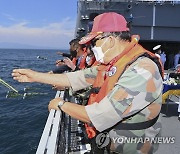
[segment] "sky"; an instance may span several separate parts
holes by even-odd
[[[49,48],[56,49],[69,49],[69,41],[74,38],[75,27],[76,23],[77,11],[77,0],[0,0],[0,48],[4,47],[8,48],[8,45],[13,44],[15,48],[20,46],[27,45],[31,47]]]

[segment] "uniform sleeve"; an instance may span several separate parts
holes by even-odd
[[[71,58],[71,54],[67,53],[62,53],[62,56],[66,57]]]
[[[67,73],[66,74],[69,81],[73,90],[73,91],[77,91],[88,87],[92,85],[94,83],[97,73],[97,67],[92,67],[90,68],[78,71]]]
[[[161,94],[162,90],[162,79],[156,64],[154,62],[147,58],[140,58],[130,66],[129,67],[123,74],[116,84],[114,88],[108,94],[108,95],[103,98],[99,103],[95,103],[91,105],[86,106],[86,111],[92,123],[98,131],[102,131],[113,126],[117,123],[121,121],[126,117],[131,115],[139,111],[155,100]]]

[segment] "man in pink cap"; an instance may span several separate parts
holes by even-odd
[[[90,68],[74,72],[62,74],[47,74],[25,69],[17,69],[12,72],[14,79],[20,82],[38,82],[60,86],[63,88],[66,87],[70,87],[75,91],[92,86],[92,91],[87,105],[85,106],[79,105],[71,102],[67,102],[59,98],[53,99],[49,105],[49,109],[53,109],[60,110],[81,121],[85,122],[88,136],[92,140],[91,153],[100,154],[106,150],[111,153],[135,154],[136,153],[152,153],[156,151],[158,146],[157,142],[153,142],[152,139],[158,137],[161,127],[160,121],[158,117],[161,109],[162,97],[162,90],[163,86],[162,81],[162,68],[158,58],[138,44],[139,36],[131,36],[125,18],[121,15],[114,12],[109,12],[97,16],[94,20],[92,31],[80,40],[80,44],[90,43],[98,64]]]

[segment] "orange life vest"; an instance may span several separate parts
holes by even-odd
[[[84,51],[80,62],[79,69],[84,69],[86,66],[86,59],[87,53],[85,48],[82,50]]]
[[[76,65],[76,60],[77,60],[75,56],[72,60],[73,64]]]
[[[82,50],[84,51],[82,56],[81,59],[79,67],[79,69],[84,69],[86,66],[86,59],[87,53],[85,48]],[[75,56],[72,60],[73,63],[76,67],[77,63],[78,58],[76,57]]]
[[[100,65],[98,68],[99,72],[98,73],[95,81],[93,85],[93,87],[101,87],[101,88],[98,94],[91,94],[88,103],[88,105],[92,104],[95,102],[99,103],[113,88],[115,84],[127,68],[130,65],[141,56],[146,56],[153,60],[154,60],[158,67],[162,76],[163,76],[163,70],[162,65],[159,59],[159,58],[152,53],[146,50],[141,46],[138,44],[137,43],[139,39],[138,36],[133,36],[132,40],[128,46],[123,52],[112,60],[109,64],[110,65]],[[91,138],[95,137],[96,133],[96,131],[94,127],[90,126],[87,124],[85,124],[87,133],[89,138]]]

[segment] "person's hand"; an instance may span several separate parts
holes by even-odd
[[[56,52],[56,54],[60,55],[64,54],[60,51]]]
[[[56,66],[60,66],[65,64],[64,63],[63,60],[57,60],[56,62]]]
[[[37,72],[34,71],[29,69],[14,69],[12,73],[13,79],[18,81],[19,82],[35,82],[36,74]]]
[[[63,101],[62,99],[58,97],[59,98],[56,98],[50,101],[50,102],[48,106],[48,110],[50,111],[51,109],[60,110],[58,107],[59,102],[62,100]]]
[[[66,88],[62,87],[55,85],[54,85],[53,84],[52,89],[57,91],[60,90],[58,91],[63,90]]]
[[[50,71],[46,73],[53,74],[53,71]]]
[[[69,58],[65,58],[64,61],[65,64],[73,70],[75,70],[76,66],[74,64]]]

